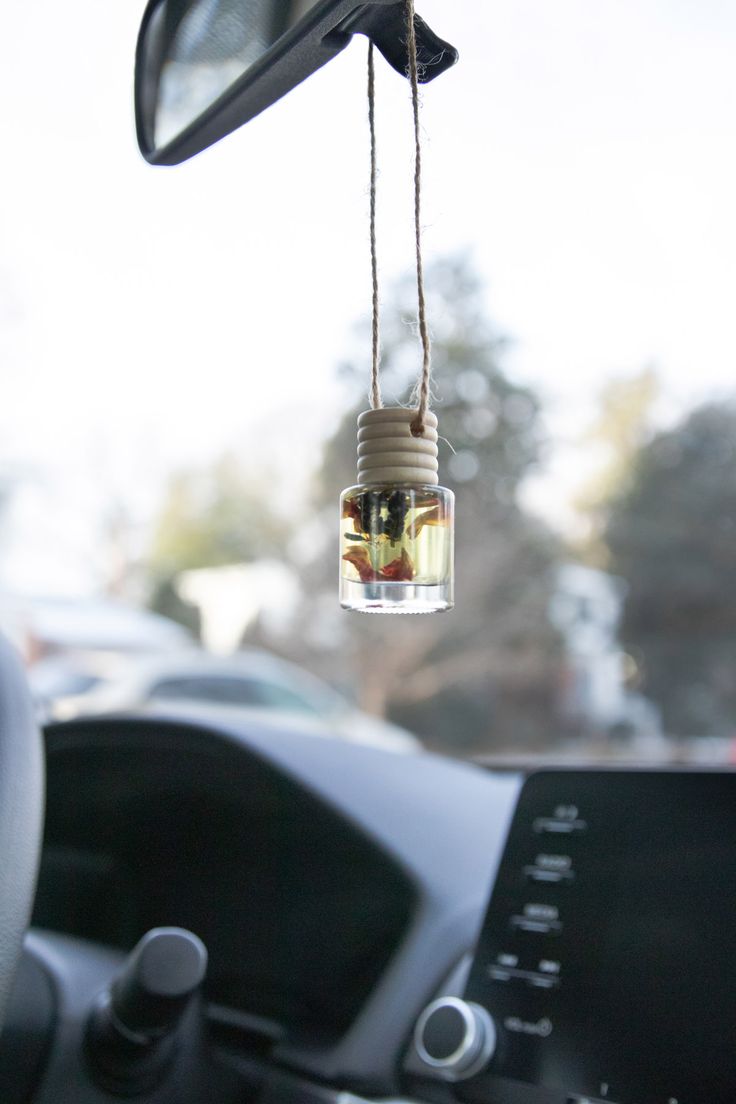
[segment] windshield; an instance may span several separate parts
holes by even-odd
[[[440,442],[440,482],[456,492],[456,609],[434,617],[372,618],[340,611],[337,600],[338,495],[355,481],[355,418],[368,404],[370,301],[365,39],[357,37],[339,57],[241,131],[175,170],[150,169],[137,153],[132,116],[133,55],[142,6],[127,1],[13,2],[0,47],[5,158],[0,263],[0,622],[23,651],[43,716],[113,707],[147,708],[159,696],[151,673],[165,664],[167,692],[208,702],[219,685],[224,709],[263,708],[315,716],[335,733],[461,756],[713,761],[736,760],[736,336],[731,320],[736,271],[736,9],[731,3],[622,0],[616,3],[423,0],[420,14],[460,50],[460,64],[423,90],[426,276]],[[411,109],[408,84],[378,59],[378,226],[385,400],[406,403],[421,362],[414,321]]]

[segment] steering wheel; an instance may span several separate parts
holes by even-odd
[[[44,770],[41,741],[22,667],[14,650],[0,636],[0,1029],[3,1024],[9,995],[25,932],[29,923],[34,895],[43,824]]]

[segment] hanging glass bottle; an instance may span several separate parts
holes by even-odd
[[[453,608],[454,493],[438,484],[437,419],[431,412],[426,412],[422,436],[413,436],[411,425],[417,418],[417,411],[400,408],[380,408],[366,411],[358,417],[358,483],[341,494],[340,567],[340,601],[343,608],[364,612],[387,613],[430,613]]]

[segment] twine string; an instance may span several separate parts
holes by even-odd
[[[377,254],[376,213],[377,185],[377,150],[375,116],[375,81],[374,44],[369,39],[368,50],[368,114],[370,134],[370,237],[372,288],[372,363],[370,400],[372,409],[382,408],[383,404],[380,385],[380,311]]]
[[[419,111],[419,84],[414,0],[406,0],[406,23],[408,58],[408,74],[411,86],[414,132],[415,158],[414,181],[414,211],[418,316],[418,324],[422,347],[422,370],[415,392],[418,403],[417,414],[410,426],[412,434],[418,438],[424,435],[426,415],[429,409],[431,378],[431,346],[426,314],[426,302],[424,280],[421,229],[421,200],[422,168]]]
[[[412,436],[423,437],[431,392],[431,344],[428,326],[423,264],[421,224],[422,161],[419,110],[419,72],[415,24],[415,0],[406,0],[406,28],[408,59],[407,74],[411,87],[414,135],[414,218],[418,315],[418,326],[422,349],[422,369],[412,397],[417,404],[417,414],[410,424]],[[375,116],[375,73],[373,44],[369,39],[368,56],[368,112],[370,135],[370,232],[372,295],[372,361],[370,401],[373,409],[383,407],[380,385],[380,312],[377,255],[376,209],[377,187],[377,150]]]

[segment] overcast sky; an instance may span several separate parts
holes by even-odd
[[[2,195],[0,207],[0,464],[33,478],[36,491],[19,504],[4,561],[11,582],[37,588],[92,585],[99,512],[112,492],[128,499],[142,518],[152,509],[166,471],[271,434],[303,464],[340,411],[334,367],[352,343],[351,328],[369,309],[366,176],[365,41],[359,37],[338,59],[241,131],[178,169],[149,168],[137,153],[132,120],[133,51],[143,5],[133,0],[6,0],[0,52]],[[418,11],[461,51],[461,63],[424,92],[427,257],[469,246],[488,287],[488,307],[499,329],[514,339],[506,369],[541,392],[558,448],[533,498],[564,519],[566,497],[586,459],[576,442],[604,380],[654,362],[661,373],[669,416],[701,398],[732,392],[736,354],[733,302],[736,278],[736,4],[723,0],[417,0]],[[407,84],[379,59],[380,251],[384,283],[411,264],[411,119]],[[294,422],[288,436],[282,430],[285,408]]]

